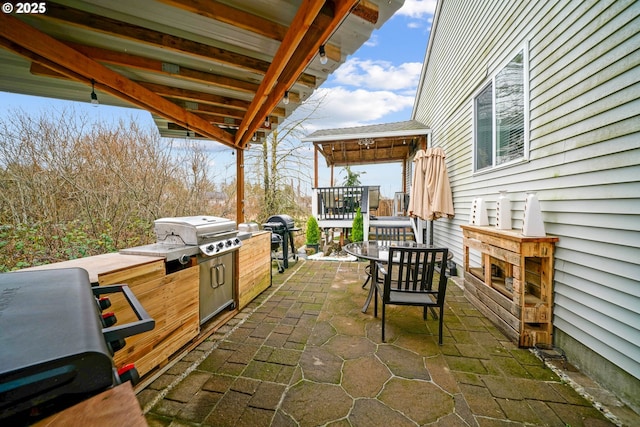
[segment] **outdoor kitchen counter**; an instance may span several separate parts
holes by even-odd
[[[24,269],[31,270],[82,268],[88,271],[91,283],[103,286],[114,284],[127,284],[148,313],[155,321],[155,328],[151,331],[127,338],[125,347],[114,355],[115,367],[134,362],[141,376],[145,376],[168,364],[170,360],[187,346],[201,339],[226,322],[233,312],[227,312],[218,319],[201,327],[199,310],[200,286],[200,272],[194,256],[191,264],[175,272],[167,272],[164,258],[155,256],[109,253]],[[238,274],[234,295],[240,309],[271,285],[270,232],[259,231],[243,242],[238,254]],[[111,294],[112,306],[107,310],[116,313],[119,325],[137,320],[135,315],[121,294]]]
[[[252,234],[250,238],[243,241],[243,244],[239,251],[238,301],[239,309],[242,309],[256,297],[271,285],[271,233],[267,231],[260,231]]]
[[[91,283],[103,286],[114,284],[127,284],[145,310],[155,320],[155,328],[151,331],[126,338],[126,346],[114,355],[114,363],[117,368],[129,363],[134,363],[141,377],[168,363],[172,356],[200,334],[199,309],[199,268],[195,262],[178,271],[167,273],[163,257],[109,253],[25,269],[32,270],[71,268],[82,268],[88,271]],[[112,306],[106,310],[116,313],[118,326],[138,320],[122,294],[109,294]]]
[[[124,255],[117,253],[110,253],[106,254],[98,255],[50,264],[32,267],[23,269],[24,271],[33,270],[72,268],[84,268],[89,274],[89,278],[92,283],[99,283],[99,279],[100,275],[129,269],[142,266],[147,265],[152,269],[160,269],[164,272],[164,259],[160,257],[132,255]]]

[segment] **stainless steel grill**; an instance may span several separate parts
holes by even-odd
[[[195,256],[200,269],[200,324],[205,322],[227,307],[234,308],[234,261],[233,252],[238,250],[242,245],[241,237],[236,228],[236,222],[225,218],[210,216],[189,216],[185,217],[170,217],[154,220],[154,227],[157,243],[125,249],[119,253],[164,257],[169,269],[176,268],[174,264],[183,265],[188,265]]]
[[[236,222],[225,218],[210,216],[189,216],[187,217],[172,217],[157,219],[154,223],[154,229],[156,236],[156,243],[121,250],[120,253],[138,255],[157,256],[165,258],[166,262],[177,261],[186,262],[191,256],[208,257],[215,256],[238,249],[242,245],[236,227]]]

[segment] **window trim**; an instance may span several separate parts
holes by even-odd
[[[503,63],[494,72],[489,80],[479,86],[471,98],[472,106],[473,122],[472,135],[472,156],[473,174],[481,174],[498,170],[518,164],[529,162],[530,134],[530,85],[529,62],[529,44],[528,41],[517,49],[513,51]],[[496,132],[496,112],[495,108],[496,98],[496,76],[507,67],[507,66],[521,51],[523,55],[523,82],[524,128],[523,154],[522,157],[497,165],[496,164],[497,147]],[[478,126],[477,106],[476,102],[480,94],[491,85],[492,99],[492,154],[491,165],[477,170],[477,124]]]

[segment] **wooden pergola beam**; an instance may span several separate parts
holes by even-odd
[[[101,32],[121,38],[143,43],[152,46],[184,54],[262,75],[266,74],[271,62],[261,60],[216,47],[131,24],[106,17],[93,14],[51,2],[47,2],[47,14],[33,15],[38,18],[59,20],[88,30]],[[312,82],[315,86],[315,77],[311,75],[300,75],[299,83],[309,86]]]
[[[243,147],[243,136],[247,133],[251,134],[257,129],[257,125],[250,129],[252,122],[255,118],[264,102],[273,89],[286,66],[324,5],[325,0],[303,0],[289,29],[278,49],[268,70],[260,85],[236,135],[236,145]],[[262,115],[259,119],[264,120],[265,115]]]
[[[209,104],[204,104],[200,102],[195,102],[198,108],[194,109],[188,107],[188,103],[183,101],[191,99],[186,97],[179,98],[180,91],[164,86],[161,88],[155,87],[160,85],[156,85],[149,87],[150,84],[139,82],[138,83],[159,94],[166,92],[169,100],[179,106],[202,118],[211,124],[229,127],[238,128],[246,110],[213,106]],[[71,80],[68,76],[60,73],[46,66],[39,63],[33,62],[30,68],[31,73],[35,75]],[[185,127],[169,122],[169,129],[186,129]],[[274,115],[284,117],[285,112],[277,107],[274,111]],[[197,91],[194,96],[200,95]],[[213,101],[210,99],[205,99],[205,101]],[[171,96],[177,97],[171,100]],[[235,135],[235,132],[228,132]],[[275,116],[273,119],[275,123]]]
[[[227,5],[218,1],[212,0],[159,0],[162,2],[177,8],[228,24],[235,27],[281,42],[283,41],[288,30],[287,26],[269,20],[262,17]],[[377,5],[365,0],[361,0],[353,9],[352,14],[359,17],[372,24],[376,24],[379,18],[379,9]],[[339,48],[329,43],[326,47],[327,56],[334,61],[340,61],[341,57],[341,52]]]
[[[257,15],[232,7],[218,1],[212,0],[160,0],[161,2],[177,8],[228,24],[234,27],[241,28],[249,32],[255,33],[274,40],[282,41],[287,33],[287,27]]]
[[[72,24],[78,27],[113,35],[119,38],[131,40],[173,51],[194,56],[199,56],[209,61],[213,61],[260,74],[264,74],[269,66],[269,62],[261,60],[191,40],[157,31],[114,19],[85,12],[71,7],[49,2],[47,6],[47,13],[33,16],[45,19],[54,19]]]
[[[236,144],[240,147],[244,147],[254,131],[260,127],[260,122],[281,100],[285,92],[294,82],[296,78],[308,65],[316,55],[320,46],[324,44],[357,3],[359,0],[334,0],[332,14],[318,13],[314,22],[310,27],[304,27],[302,17],[295,16],[300,22],[296,24],[300,31],[304,31],[302,38],[297,37],[298,43],[285,67],[274,68],[274,75],[264,79],[268,82],[277,81],[276,86],[270,92],[266,99],[254,99],[248,111],[253,117],[249,124],[243,123],[245,130],[236,134]],[[289,49],[283,41],[280,49]],[[275,70],[282,70],[276,75]]]

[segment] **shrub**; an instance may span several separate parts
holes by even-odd
[[[358,207],[353,221],[352,228],[352,241],[355,242],[363,241],[364,232],[363,231],[363,216],[360,208]]]
[[[306,228],[306,245],[317,245],[320,240],[320,229],[316,219],[314,216],[310,216],[307,221]]]

